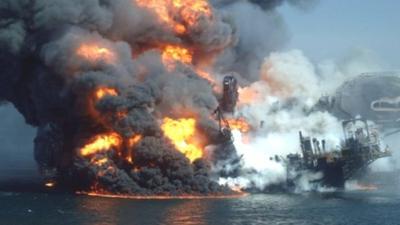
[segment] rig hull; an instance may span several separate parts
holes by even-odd
[[[287,182],[289,187],[293,185],[306,174],[313,174],[317,176],[310,176],[309,182],[317,183],[324,187],[331,187],[341,189],[345,187],[345,182],[350,179],[359,178],[367,170],[369,165],[377,159],[391,156],[391,152],[387,149],[381,150],[377,131],[370,131],[367,121],[359,119],[353,120],[343,121],[342,125],[345,136],[345,138],[340,150],[332,151],[327,151],[324,140],[320,141],[309,137],[304,137],[300,131],[299,135],[302,154],[291,154],[287,156]]]

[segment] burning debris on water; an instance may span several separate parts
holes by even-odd
[[[313,90],[305,85],[318,86],[313,78],[303,81],[295,80],[278,68],[280,57],[294,57],[298,66],[305,61],[297,52],[288,55],[273,53],[268,59],[263,58],[281,45],[280,41],[264,43],[268,34],[283,33],[281,18],[273,9],[285,1],[165,0],[75,0],[43,1],[5,0],[0,5],[0,12],[4,15],[0,20],[0,101],[10,101],[24,117],[27,123],[38,128],[34,146],[34,155],[48,188],[60,186],[95,195],[189,195],[220,195],[233,194],[236,190],[264,186],[281,182],[282,163],[267,161],[288,142],[284,134],[302,125],[322,133],[327,133],[326,120],[331,124],[337,121],[328,114],[315,113],[306,117],[303,113],[310,104],[300,99]],[[242,20],[248,21],[253,12],[277,26],[278,32],[272,32],[275,27],[243,25]],[[300,118],[290,126],[283,122]],[[249,29],[260,29],[260,32],[247,32]],[[308,1],[288,1],[294,3]]]
[[[8,64],[14,69],[2,71],[1,81],[11,86],[0,93],[1,98],[12,102],[25,117],[28,123],[39,128],[35,142],[35,157],[49,188],[56,184],[87,192],[142,195],[225,194],[233,192],[210,179],[210,162],[205,159],[205,147],[209,145],[220,146],[218,123],[209,117],[218,104],[217,95],[214,91],[211,83],[216,84],[212,69],[212,59],[220,52],[234,44],[235,39],[232,25],[226,22],[208,1],[172,0],[159,1],[147,0],[120,0],[116,1],[59,1],[55,2],[37,1],[32,2],[20,1],[1,4],[1,12],[5,12],[2,22],[0,44],[2,51],[0,62],[3,68]],[[56,8],[62,9],[63,13],[57,13]],[[9,31],[10,36],[1,36]],[[12,35],[22,35],[14,39]]]

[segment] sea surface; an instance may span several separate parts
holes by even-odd
[[[294,194],[255,194],[240,198],[226,199],[204,199],[184,200],[180,199],[170,200],[141,200],[106,198],[53,193],[28,193],[0,192],[0,225],[64,225],[136,225],[159,224],[167,225],[171,224],[188,225],[216,225],[255,224],[284,225],[288,224],[299,225],[347,225],[351,224],[364,225],[400,225],[400,194],[376,191],[370,192],[354,192]]]

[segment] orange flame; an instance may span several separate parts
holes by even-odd
[[[205,79],[211,83],[209,84],[214,84],[212,85],[216,84],[216,82],[214,78],[213,78],[211,74],[203,70],[197,69],[196,68],[196,73],[201,77]]]
[[[203,154],[202,148],[195,143],[195,139],[196,131],[196,119],[184,119],[174,120],[170,118],[164,118],[161,128],[163,131],[165,136],[169,138],[173,143],[177,149],[182,153],[192,162],[197,159],[202,158]]]
[[[128,112],[126,111],[119,111],[117,112],[116,113],[116,117],[119,119],[123,119],[127,117],[128,116]]]
[[[90,163],[98,166],[102,166],[108,162],[108,159],[106,158],[94,158],[89,162],[92,162]]]
[[[142,140],[143,136],[138,134],[139,135],[135,135],[128,140],[128,146],[131,148],[138,144],[141,140]],[[126,160],[130,163],[134,162],[133,161],[131,149],[129,152],[128,150],[128,155],[126,156]]]
[[[107,95],[112,96],[117,96],[118,94],[118,93],[116,89],[112,88],[102,87],[104,88],[100,88],[96,91],[96,95],[97,99],[101,99],[105,96]]]
[[[175,196],[171,195],[159,195],[155,196],[133,195],[120,195],[108,193],[104,191],[96,191],[94,192],[76,192],[77,195],[85,195],[93,197],[111,198],[122,199],[148,200],[165,200],[182,199],[186,200],[197,199],[229,199],[240,198],[248,196],[250,194],[243,192],[238,192],[230,194],[220,193],[222,194],[210,195],[179,195]]]
[[[240,118],[236,119],[227,119],[228,122],[231,129],[234,130],[238,130],[242,132],[242,133],[246,133],[250,131],[251,127],[250,126],[245,120],[244,118]]]
[[[193,52],[186,48],[180,46],[168,45],[166,47],[165,45],[162,55],[162,60],[164,65],[167,69],[171,71],[171,70],[175,69],[176,63],[180,62],[184,64],[191,64],[193,59]]]
[[[139,7],[148,9],[153,11],[157,16],[160,22],[164,23],[174,30],[177,34],[182,34],[186,32],[186,30],[185,26],[175,21],[171,15],[171,10],[169,2],[169,0],[136,0],[136,3]]]
[[[45,186],[48,188],[53,188],[56,184],[56,183],[52,181],[48,181],[50,182],[45,183]]]
[[[104,61],[108,63],[113,63],[116,61],[116,57],[114,53],[109,49],[107,48],[94,43],[84,43],[86,44],[83,44],[76,50],[76,54],[81,57],[91,62]]]
[[[110,134],[101,135],[97,135],[90,143],[85,145],[84,147],[80,149],[80,153],[82,156],[86,156],[105,151],[109,150],[112,147],[116,147],[120,146],[122,141],[118,134],[114,133],[110,133]]]
[[[162,56],[162,60],[165,67],[170,71],[174,70],[177,62],[184,63],[182,64],[188,65],[192,64],[193,60],[193,56],[194,52],[190,49],[181,46],[173,45],[166,45],[163,49]],[[210,73],[202,69],[196,67],[195,71],[197,75],[207,80],[212,84],[216,83],[214,78],[212,77]]]
[[[128,142],[129,147],[133,147],[134,146],[142,139],[142,135],[135,135],[129,139]]]
[[[184,25],[194,26],[201,16],[211,17],[212,13],[211,7],[207,0],[147,0],[135,0],[136,4],[140,7],[150,10],[157,15],[158,20],[163,23],[167,25],[169,28],[173,29],[175,33],[180,34],[186,33],[187,29]]]
[[[173,3],[176,8],[180,9],[182,18],[189,26],[193,26],[196,24],[200,17],[205,16],[210,18],[212,14],[211,7],[207,0],[195,0],[197,1],[189,0],[173,0]]]
[[[250,87],[240,88],[240,86],[238,91],[239,93],[239,105],[243,105],[252,104],[259,102],[261,102],[264,98],[265,97],[262,91],[259,87]],[[262,87],[263,89],[266,87]]]

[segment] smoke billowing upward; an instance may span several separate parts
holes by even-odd
[[[1,84],[0,100],[12,102],[28,123],[38,128],[35,144],[35,158],[44,175],[51,174],[61,182],[80,190],[137,194],[190,194],[224,193],[228,190],[209,179],[209,164],[202,160],[202,150],[206,145],[219,143],[208,138],[206,134],[218,133],[217,124],[209,118],[209,112],[217,107],[218,101],[211,85],[213,81],[209,74],[213,57],[233,44],[235,40],[233,28],[207,1],[154,1],[136,0],[100,1],[62,1],[7,1],[0,3],[1,18],[0,41]],[[180,137],[171,133],[167,126],[184,130]],[[83,182],[74,182],[78,176]]]
[[[313,0],[275,0],[271,1],[245,0],[213,0],[214,4],[233,22],[235,30],[238,36],[237,44],[233,48],[227,49],[216,64],[223,71],[237,71],[243,79],[243,82],[247,84],[258,80],[260,67],[265,56],[274,51],[277,51],[283,48],[290,38],[283,16],[275,9],[286,2],[297,7],[304,9],[312,7],[317,1]]]
[[[92,191],[99,193],[137,194],[146,195],[224,194],[232,192],[229,188],[264,188],[284,181],[285,165],[274,158],[298,152],[297,133],[299,129],[317,137],[326,137],[328,148],[334,149],[338,143],[338,120],[327,112],[314,112],[312,108],[320,96],[338,86],[358,63],[338,66],[331,61],[315,66],[298,50],[279,52],[289,39],[284,19],[276,8],[286,2],[304,10],[315,4],[315,0],[260,1],[252,0],[198,0],[62,0],[52,1],[4,0],[0,4],[0,101],[11,102],[24,117],[27,123],[38,128],[34,144],[34,156],[43,175],[75,190]],[[221,100],[223,76],[228,73],[233,74],[239,82],[239,102],[235,113],[225,113],[233,131],[234,141],[230,140],[214,116]]]

